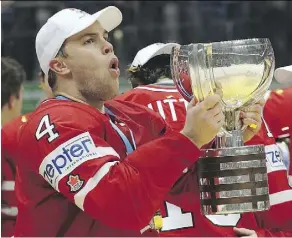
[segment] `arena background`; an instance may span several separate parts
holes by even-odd
[[[78,8],[93,13],[104,7],[111,5],[119,7],[123,14],[123,22],[111,35],[111,41],[114,46],[115,52],[120,60],[121,75],[120,80],[120,87],[121,93],[131,87],[125,79],[124,69],[133,59],[138,50],[154,42],[177,42],[183,44],[195,42],[208,42],[257,37],[268,37],[271,41],[276,55],[276,67],[292,64],[292,2],[287,1],[167,1],[57,1],[1,1],[1,20],[2,31],[1,38],[2,56],[10,56],[15,58],[24,65],[28,78],[25,87],[23,113],[31,111],[36,107],[44,95],[38,85],[38,80],[37,76],[39,69],[35,52],[34,43],[36,34],[41,25],[52,15],[59,10],[70,7]],[[287,85],[278,85],[274,79],[271,88],[285,87]]]

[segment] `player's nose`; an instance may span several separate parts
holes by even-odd
[[[105,55],[111,53],[113,53],[113,47],[111,43],[107,42],[106,42],[103,48],[102,53]]]

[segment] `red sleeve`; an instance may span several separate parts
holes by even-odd
[[[113,147],[104,140],[105,134],[104,123],[88,113],[76,108],[65,113],[66,108],[59,107],[54,108],[53,114],[48,108],[41,116],[35,116],[23,130],[20,141],[22,151],[27,151],[29,160],[23,165],[34,173],[38,173],[56,190],[72,201],[81,209],[106,225],[123,229],[141,229],[148,223],[175,181],[179,178],[183,170],[198,159],[200,152],[191,141],[179,133],[169,131],[164,135],[142,146],[122,160]],[[41,119],[47,117],[48,134],[33,141],[34,136]],[[32,148],[28,152],[26,148]]]
[[[264,117],[269,126],[274,136],[277,137],[284,134],[288,133],[289,131],[282,130],[283,128],[288,127],[292,128],[291,115],[292,117],[291,110],[288,109],[291,108],[292,94],[292,87],[276,90],[271,92],[268,98],[264,107],[264,112],[263,110]]]
[[[263,123],[261,131],[250,141],[246,144],[264,144],[267,162],[268,181],[269,185],[270,205],[270,209],[266,211],[260,212],[255,213],[255,215],[260,226],[260,227],[274,230],[278,229],[282,231],[292,231],[292,213],[286,211],[292,211],[292,190],[288,182],[287,171],[285,166],[282,160],[279,148],[276,144],[274,138],[268,138],[266,129]]]
[[[27,121],[27,116],[23,115],[10,122],[1,128],[1,134],[1,208],[2,226],[1,233],[2,237],[7,237],[13,235],[16,219],[18,212],[17,204],[16,200],[14,186],[15,188],[15,178],[16,168],[15,153],[17,150],[17,134],[21,125]]]
[[[11,160],[11,159],[3,155],[3,148],[2,146],[1,157],[1,220],[2,224],[1,231],[1,237],[8,237],[13,235],[16,219],[18,212],[15,195],[14,189],[15,169],[15,165]],[[3,133],[2,135],[2,141],[3,139]]]

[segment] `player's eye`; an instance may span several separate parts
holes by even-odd
[[[91,44],[95,42],[96,41],[92,38],[89,39],[84,42],[85,46],[87,44]]]

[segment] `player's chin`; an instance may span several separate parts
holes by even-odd
[[[113,86],[112,86],[110,90],[108,90],[108,92],[106,96],[106,100],[110,100],[119,95],[119,86],[117,85]]]

